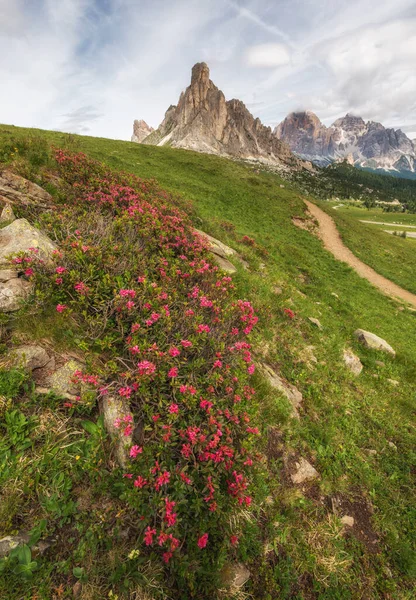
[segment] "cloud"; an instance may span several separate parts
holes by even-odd
[[[61,116],[66,119],[65,120],[62,125],[63,129],[72,133],[79,133],[89,131],[91,123],[104,116],[103,113],[98,112],[94,106],[83,106]]]
[[[246,61],[249,66],[254,67],[277,67],[290,63],[290,55],[286,46],[278,43],[270,43],[268,44],[262,44],[249,47],[246,52]]]

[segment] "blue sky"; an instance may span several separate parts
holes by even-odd
[[[130,139],[133,120],[142,118],[155,127],[160,123],[168,106],[177,102],[180,92],[189,84],[191,67],[195,62],[204,61],[209,65],[212,79],[228,98],[240,98],[265,124],[275,126],[292,110],[311,109],[328,125],[347,112],[359,114],[365,119],[381,121],[385,126],[400,127],[412,138],[416,137],[416,1],[412,0],[0,0],[0,79],[2,83],[0,102],[0,122],[123,139]]]

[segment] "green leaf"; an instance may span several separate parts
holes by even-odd
[[[84,568],[80,567],[74,567],[73,570],[73,575],[78,579],[83,579],[84,577]]]
[[[29,565],[31,561],[31,551],[28,545],[24,544],[24,545],[20,546],[18,550],[17,557],[20,564],[20,565],[25,566]]]
[[[46,527],[47,522],[46,519],[42,519],[36,527],[34,527],[30,533],[30,538],[28,542],[28,547],[32,547],[38,542],[41,537],[42,534]]]
[[[83,421],[82,420],[81,425],[89,434],[93,435],[97,432],[98,428],[96,424],[90,421]]]

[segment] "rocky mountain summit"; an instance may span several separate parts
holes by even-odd
[[[330,127],[326,127],[314,113],[308,111],[291,113],[273,130],[278,139],[285,141],[294,152],[301,157],[323,166],[334,161],[347,159],[351,164],[368,168],[399,172],[405,175],[416,173],[416,145],[399,129],[386,128],[380,123],[371,121],[365,122],[361,117],[350,114],[336,120]]]
[[[133,126],[133,133],[130,141],[139,143],[151,133],[154,131],[154,128],[150,126],[143,120],[135,120]]]
[[[167,145],[177,148],[184,148],[202,152],[265,162],[271,164],[283,164],[297,167],[308,166],[294,156],[287,144],[274,136],[271,128],[263,125],[260,120],[252,115],[242,101],[234,99],[227,101],[222,91],[218,89],[210,79],[210,72],[206,63],[196,63],[192,69],[191,85],[181,94],[177,106],[171,105],[166,112],[164,120],[156,130],[142,140],[141,143],[163,146]]]

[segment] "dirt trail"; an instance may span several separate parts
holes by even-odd
[[[331,252],[337,259],[347,263],[362,277],[366,279],[385,294],[409,303],[416,308],[416,295],[402,288],[376,272],[370,267],[357,258],[344,244],[341,239],[340,235],[332,218],[317,206],[305,199],[305,202],[310,212],[317,220],[319,224],[319,232],[324,244],[325,248]]]

